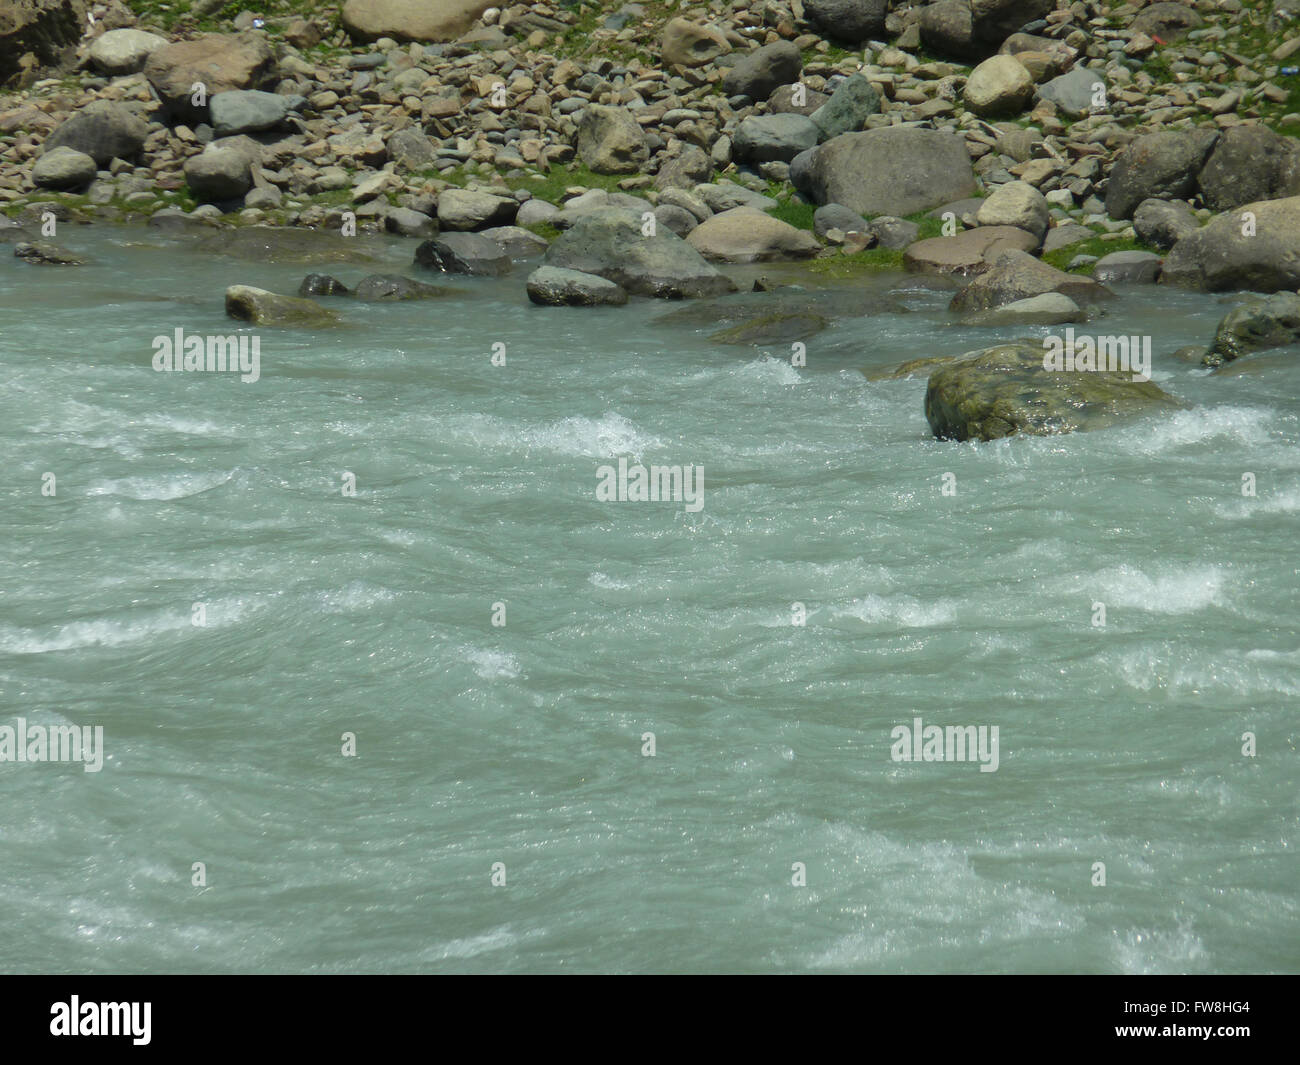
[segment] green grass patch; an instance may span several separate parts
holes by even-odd
[[[1042,256],[1042,261],[1060,270],[1067,270],[1069,262],[1079,255],[1087,255],[1099,258],[1114,252],[1125,251],[1152,251],[1156,250],[1136,240],[1129,238],[1104,239],[1099,236],[1075,243],[1046,254]],[[1091,264],[1073,271],[1077,273],[1091,272]]]

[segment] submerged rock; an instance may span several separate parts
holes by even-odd
[[[579,271],[549,266],[541,266],[527,278],[527,293],[533,303],[550,306],[576,306],[621,305],[627,302],[628,294],[620,285],[599,276]]]
[[[436,298],[451,295],[452,290],[431,285],[394,274],[378,274],[365,277],[355,287],[353,295],[356,299],[368,302],[393,301]]]
[[[225,310],[229,317],[261,325],[282,326],[330,326],[339,324],[338,314],[310,300],[286,296],[251,286],[236,285],[228,287],[225,294]]]
[[[874,316],[878,314],[908,314],[907,307],[890,297],[852,288],[809,290],[789,286],[772,289],[764,286],[749,292],[733,294],[677,310],[664,317],[673,324],[709,328],[724,327],[709,335],[715,342],[729,344],[785,344],[814,335],[836,320]]]
[[[1219,323],[1213,343],[1203,357],[1202,363],[1207,366],[1216,366],[1254,352],[1290,345],[1300,344],[1300,294],[1278,292],[1264,299],[1251,300],[1234,309]]]
[[[314,273],[306,276],[300,285],[298,291],[299,297],[332,296],[350,296],[350,290],[339,280],[329,275]]]
[[[1084,322],[1087,314],[1069,297],[1059,292],[1051,292],[1017,301],[994,309],[980,312],[968,318],[964,324],[978,326],[1023,325],[1051,325]]]
[[[1060,271],[1024,252],[1010,251],[1001,254],[991,269],[977,277],[951,300],[950,309],[958,312],[987,310],[1048,292],[1061,292],[1080,303],[1097,301],[1114,295],[1107,289],[1092,279]]]
[[[14,256],[30,263],[41,265],[85,265],[87,260],[55,244],[43,241],[16,243],[14,249]]]
[[[1134,381],[1131,374],[1106,371],[1051,371],[1044,368],[1044,344],[1024,340],[973,352],[931,374],[925,400],[925,415],[937,439],[991,440],[1014,434],[1043,435],[1100,429],[1145,412],[1181,410],[1185,405],[1149,381]]]
[[[414,260],[416,265],[449,273],[488,276],[497,276],[507,273],[511,266],[510,256],[495,242],[478,234],[466,232],[452,232],[424,242],[417,247]]]

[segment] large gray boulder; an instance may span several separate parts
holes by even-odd
[[[443,230],[468,231],[499,226],[511,225],[515,220],[519,209],[519,202],[512,197],[496,195],[469,189],[448,188],[441,193],[438,200],[437,218]]]
[[[1133,250],[1113,252],[1100,258],[1093,266],[1092,277],[1101,284],[1147,284],[1157,282],[1162,262],[1161,257],[1155,253]]]
[[[59,147],[67,147],[92,157],[100,168],[106,168],[114,157],[131,161],[138,155],[149,134],[149,124],[122,104],[103,100],[90,103],[60,125],[45,141],[42,147],[45,153]]]
[[[940,0],[921,9],[919,24],[921,40],[929,50],[958,59],[977,60],[993,55],[1004,40],[1027,24],[1046,15],[1055,5],[1055,0]]]
[[[578,153],[585,165],[594,172],[604,174],[638,173],[649,159],[649,148],[642,128],[631,111],[624,108],[600,105],[592,105],[585,108],[578,132]]]
[[[1022,181],[1012,181],[999,186],[980,205],[976,217],[980,226],[1013,226],[1024,230],[1034,235],[1041,244],[1049,224],[1049,209],[1045,198],[1034,186]]]
[[[885,31],[885,22],[890,0],[804,0],[805,15],[822,34],[833,39],[852,44],[856,44],[870,39],[881,39]]]
[[[222,145],[214,141],[201,153],[188,159],[184,166],[184,175],[194,197],[202,203],[219,203],[238,199],[246,194],[253,185],[251,169],[255,162],[250,155],[238,147]]]
[[[497,276],[507,273],[511,267],[511,257],[495,242],[476,233],[464,232],[452,232],[424,242],[416,248],[415,265],[448,273],[460,273],[470,275]]]
[[[1019,114],[1034,96],[1035,81],[1024,65],[1011,55],[995,55],[981,62],[971,73],[963,91],[963,100],[968,110],[983,117],[1013,116]]]
[[[738,127],[733,142],[733,156],[737,161],[762,162],[777,160],[788,162],[801,152],[816,146],[820,135],[819,128],[811,118],[799,114],[788,113],[745,117]]]
[[[1202,361],[1206,366],[1216,366],[1254,352],[1279,347],[1300,344],[1300,296],[1290,292],[1279,292],[1262,299],[1253,299],[1234,309],[1219,322],[1214,340]]]
[[[1264,125],[1238,125],[1225,130],[1218,138],[1198,175],[1197,182],[1205,205],[1214,211],[1227,211],[1249,202],[1282,198],[1300,194],[1300,144],[1290,137],[1282,137]]]
[[[95,40],[90,49],[89,56],[91,63],[98,71],[109,76],[120,76],[140,72],[151,53],[168,43],[165,37],[137,29],[111,29]]]
[[[61,191],[73,191],[83,189],[93,181],[98,173],[95,160],[88,155],[67,147],[57,147],[38,158],[32,169],[32,180],[37,187]]]
[[[1067,72],[1040,85],[1036,91],[1037,98],[1051,103],[1061,112],[1070,118],[1078,118],[1091,114],[1099,95],[1098,85],[1105,89],[1105,74],[1080,65]]]
[[[977,276],[960,292],[955,295],[950,304],[950,311],[965,312],[988,310],[1048,292],[1060,292],[1081,305],[1098,301],[1114,295],[1107,289],[1092,279],[1063,272],[1021,251],[1002,252],[989,270]]]
[[[255,90],[229,90],[212,95],[209,100],[211,122],[215,135],[224,136],[265,131],[281,125],[293,109],[295,104],[301,105],[302,98]]]
[[[1131,28],[1134,33],[1140,33],[1159,38],[1167,43],[1172,42],[1186,35],[1189,30],[1199,28],[1204,25],[1202,17],[1188,4],[1173,2],[1157,2],[1146,7],[1132,18]]]
[[[1107,213],[1114,219],[1130,219],[1139,205],[1147,199],[1186,199],[1195,194],[1197,177],[1220,136],[1215,129],[1195,129],[1183,131],[1163,131],[1139,137],[1122,152],[1111,169],[1106,192]]]
[[[1264,293],[1300,288],[1300,196],[1246,204],[1235,210],[1219,215],[1206,225],[1177,242],[1167,255],[1161,274],[1161,282],[1207,291],[1246,289]]]
[[[543,264],[593,274],[615,282],[632,294],[671,298],[683,298],[718,295],[734,288],[733,283],[705,260],[699,252],[684,240],[664,227],[655,227],[654,236],[646,236],[636,216],[618,208],[596,208],[583,214],[551,244]]]
[[[811,198],[817,203],[839,203],[861,214],[884,214],[903,216],[973,195],[977,188],[971,160],[963,139],[955,134],[920,128],[898,126],[845,134],[827,141],[814,151],[806,178]]]
[[[743,95],[755,100],[766,100],[777,87],[798,81],[802,68],[802,57],[797,47],[789,41],[781,41],[758,48],[746,54],[724,74],[723,91],[728,95]]]
[[[0,0],[0,86],[11,80],[28,82],[46,68],[61,69],[71,65],[77,45],[87,27],[88,4],[83,0]]]
[[[548,306],[580,306],[621,305],[627,303],[628,297],[626,290],[616,283],[599,276],[578,271],[542,265],[529,275],[526,286],[528,296],[533,303]]]
[[[925,415],[936,438],[987,441],[1015,434],[1048,435],[1105,428],[1141,414],[1178,411],[1185,405],[1149,381],[1134,380],[1131,373],[1117,371],[1051,370],[1044,368],[1045,345],[1029,341],[1018,341],[970,353],[939,368],[930,376],[925,399]]]

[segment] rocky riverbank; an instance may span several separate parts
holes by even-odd
[[[1300,79],[1285,64],[1300,51],[1300,0],[1281,0],[1263,10],[1232,0],[1148,4],[1038,0],[775,0],[687,5],[564,3],[496,7],[476,0],[349,0],[339,7],[282,0],[259,13],[242,5],[0,0],[0,201],[9,220],[0,237],[33,267],[77,265],[57,241],[70,224],[135,221],[168,230],[197,230],[306,263],[358,261],[365,233],[386,232],[411,239],[413,274],[520,274],[520,297],[549,306],[620,304],[637,297],[707,299],[722,343],[791,343],[816,332],[829,316],[865,317],[892,309],[816,297],[823,281],[899,267],[953,287],[952,314],[1007,327],[1084,322],[1115,285],[1157,283],[1278,295],[1234,310],[1202,352],[1181,353],[1211,366],[1294,341],[1300,330],[1300,142]],[[298,295],[262,293],[232,278],[231,314],[264,324],[333,322],[298,305],[324,294],[306,282]],[[736,291],[735,264],[805,260],[799,287],[744,300]],[[428,298],[441,290],[410,278],[382,275],[357,288],[362,299]],[[1061,431],[1059,418],[994,419],[1014,431]],[[950,424],[962,402],[947,397],[935,433],[964,436]],[[1020,359],[1014,371],[1048,389],[1049,373],[1031,374]]]

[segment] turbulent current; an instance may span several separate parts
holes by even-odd
[[[1153,337],[1154,379],[1189,408],[1090,433],[966,444],[934,440],[924,414],[925,377],[870,381],[863,371],[1049,331],[961,328],[945,310],[948,294],[900,274],[870,281],[911,311],[841,321],[807,340],[806,366],[792,366],[792,343],[727,347],[664,301],[577,311],[530,306],[521,279],[445,279],[456,297],[395,304],[334,301],[346,324],[323,332],[249,328],[224,316],[221,293],[235,282],[291,293],[310,268],[354,282],[367,272],[407,269],[411,243],[384,244],[378,264],[311,267],[231,260],[145,230],[67,231],[59,240],[93,260],[85,267],[1,266],[0,726],[103,726],[103,764],[0,761],[0,969],[49,972],[1268,972],[1300,969],[1296,705],[1300,690],[1300,363],[1288,353],[1250,373],[1212,375],[1168,357],[1180,345],[1207,342],[1232,300],[1150,287],[1123,289],[1097,330]],[[257,335],[261,377],[153,370],[153,339],[186,333]],[[598,497],[602,466],[695,469],[703,504]],[[998,730],[998,764],[909,757],[919,725]]]

